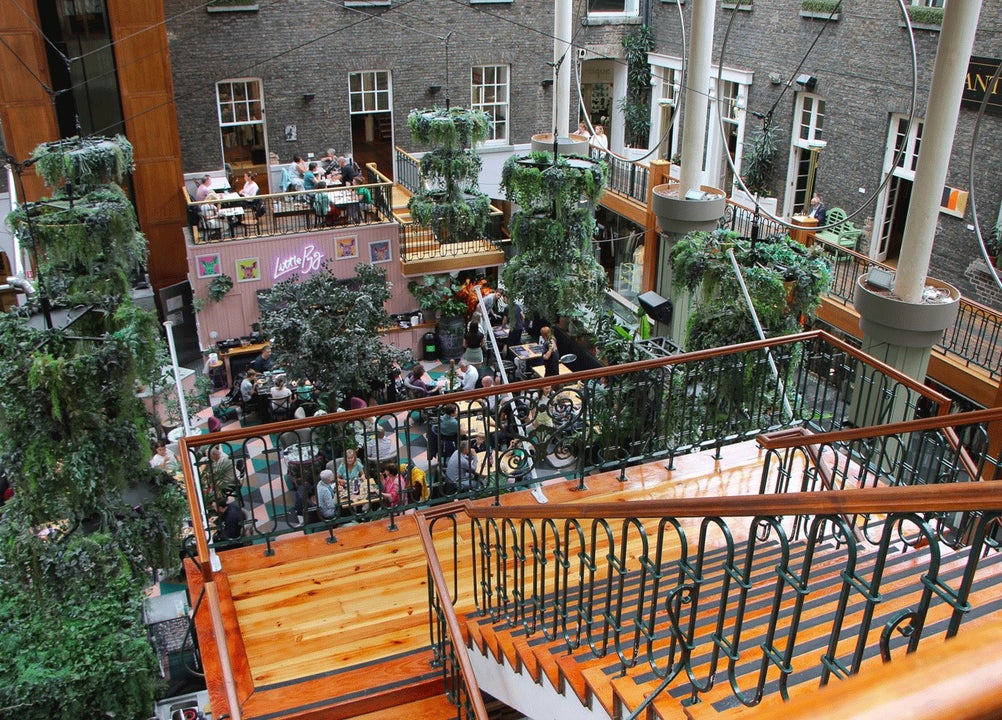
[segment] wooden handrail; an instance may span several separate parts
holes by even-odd
[[[445,617],[446,629],[455,651],[463,681],[467,689],[476,720],[485,720],[489,718],[463,638],[462,631],[453,608],[447,582],[438,557],[428,523],[428,518],[448,514],[448,512],[437,512],[433,510],[416,513],[416,524],[428,563],[429,571]],[[463,716],[461,708],[459,716]],[[443,663],[448,661],[443,657]]]
[[[636,502],[612,502],[565,505],[490,507],[467,505],[463,507],[470,517],[552,519],[662,517],[686,518],[853,514],[871,512],[919,512],[986,510],[1002,510],[1002,482],[977,482],[791,493],[780,494],[685,498]]]

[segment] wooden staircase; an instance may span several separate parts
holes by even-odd
[[[605,654],[596,658],[585,642],[571,651],[560,633],[555,640],[547,640],[541,632],[527,633],[524,628],[469,612],[462,619],[470,650],[506,665],[526,683],[548,683],[556,692],[574,695],[584,708],[598,708],[610,717],[625,717],[661,684],[644,659],[642,641],[638,663],[624,674],[615,647],[610,643]],[[713,686],[692,705],[691,683],[683,671],[649,707],[647,717],[695,719],[755,715],[756,708],[743,706],[731,691],[726,653],[720,652],[714,659],[714,635],[731,640],[738,615],[735,601],[730,599],[722,610],[718,604],[724,584],[737,582],[724,570],[722,549],[704,554],[702,573],[708,585],[700,591],[693,642],[694,676],[698,683]],[[845,550],[829,543],[811,564],[809,579],[810,596],[796,633],[797,654],[790,663],[794,670],[788,681],[791,698],[817,690],[821,671],[818,659],[826,650],[846,565]],[[767,696],[779,694],[779,674],[774,664],[763,664],[763,644],[768,642],[769,622],[775,587],[776,567],[782,555],[779,543],[771,542],[766,552],[756,554],[750,575],[751,585],[741,623],[733,683],[743,690],[753,688],[759,672],[767,673]],[[879,638],[885,622],[915,605],[923,588],[922,578],[932,549],[903,547],[900,553],[886,559],[881,586],[881,599],[866,637],[865,664],[880,665]],[[1002,609],[1002,596],[996,586],[1002,571],[1002,556],[995,552],[981,561],[971,603],[973,609],[965,618],[961,634],[970,633],[973,625],[991,626]],[[856,642],[856,632],[867,609],[860,592],[850,592],[836,658],[848,664]],[[924,628],[920,651],[936,652],[953,609],[944,602],[934,602]],[[956,585],[967,561],[963,556],[945,553],[939,577]],[[662,631],[652,642],[661,667],[666,667],[673,641]],[[797,597],[787,585],[777,635],[789,631],[790,607]],[[869,551],[858,558],[856,574],[870,579],[875,571],[876,554]],[[796,567],[807,551],[804,542],[795,544],[789,567]],[[892,645],[895,658],[904,654],[906,639],[898,635]],[[638,586],[635,582],[625,592],[627,608],[637,598]],[[628,627],[634,616],[624,612],[620,625]],[[684,629],[690,620],[683,605],[681,623]],[[681,648],[675,644],[676,659]],[[666,582],[675,583],[668,573]],[[735,557],[742,558],[740,547]]]

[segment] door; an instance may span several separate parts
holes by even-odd
[[[875,240],[870,243],[869,257],[879,261],[894,260],[898,254],[917,164],[923,126],[923,122],[916,118],[911,124],[907,115],[898,114],[891,118],[884,159],[884,177],[892,176],[879,197],[874,217]]]
[[[363,169],[368,163],[375,163],[380,173],[393,179],[393,122],[390,87],[390,75],[388,71],[373,70],[351,73],[349,77],[349,101],[352,141],[352,158]]]

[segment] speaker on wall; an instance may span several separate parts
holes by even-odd
[[[638,302],[647,314],[655,321],[670,324],[673,316],[673,305],[671,300],[664,298],[654,291],[649,291],[642,294],[638,297]]]

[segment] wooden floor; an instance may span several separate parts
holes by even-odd
[[[425,561],[412,516],[397,519],[398,531],[390,532],[385,521],[339,529],[335,545],[327,544],[327,533],[287,536],[273,543],[274,556],[263,556],[264,544],[220,552],[221,571],[215,576],[242,718],[347,718],[413,703],[408,718],[442,718],[455,716],[430,699],[442,693],[441,675],[431,665]],[[757,490],[760,472],[760,452],[753,442],[725,448],[723,460],[715,461],[709,453],[680,457],[671,473],[659,462],[627,469],[625,483],[616,471],[588,478],[586,491],[575,491],[576,483],[552,482],[544,489],[550,503],[631,501],[699,495],[751,494]],[[228,708],[208,605],[203,602],[195,618],[214,714],[218,717]],[[503,504],[536,504],[530,492],[502,495]],[[198,598],[203,585],[195,568],[187,568],[192,599]]]

